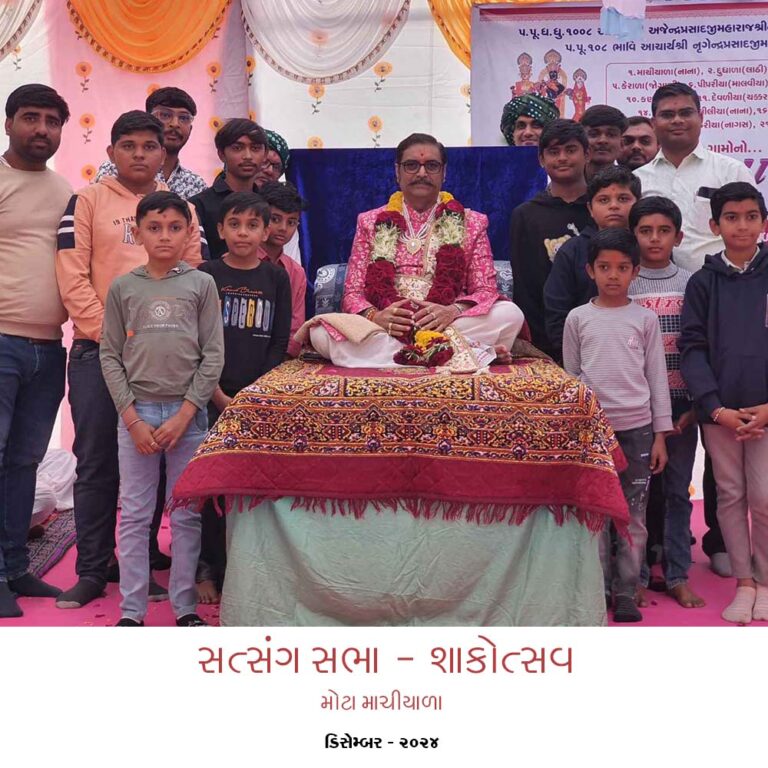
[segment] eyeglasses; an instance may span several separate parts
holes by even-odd
[[[688,108],[684,108],[676,111],[672,110],[665,110],[657,113],[656,118],[666,121],[670,121],[679,116],[682,119],[689,119],[698,113],[696,109],[690,107]]]
[[[175,117],[181,126],[191,126],[195,117],[188,112],[176,112],[166,109],[156,109],[151,113],[164,124],[170,124]]]
[[[441,162],[434,160],[429,160],[423,163],[415,160],[408,160],[398,164],[401,169],[407,174],[412,175],[417,174],[422,166],[428,174],[436,174],[441,172],[444,166]]]
[[[262,165],[263,170],[270,170],[279,176],[283,171],[283,167],[281,162],[273,162],[266,160]]]

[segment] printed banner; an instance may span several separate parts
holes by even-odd
[[[687,82],[700,94],[704,119],[701,139],[709,149],[742,159],[753,172],[764,193],[768,191],[768,2],[742,2],[734,3],[692,3],[648,7],[643,40],[623,42],[600,32],[600,6],[573,6],[551,5],[525,8],[515,5],[475,6],[472,19],[472,136],[474,145],[497,145],[506,143],[498,127],[503,106],[512,96],[536,91],[555,102],[563,117],[578,119],[589,105],[608,104],[620,109],[628,116],[639,114],[651,117],[651,98],[658,87],[673,81]]]

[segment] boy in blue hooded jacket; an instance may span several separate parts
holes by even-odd
[[[721,614],[725,620],[742,624],[768,618],[768,442],[764,439],[768,418],[768,247],[759,245],[768,215],[762,194],[748,182],[732,182],[718,189],[711,197],[711,231],[724,239],[725,251],[706,257],[704,267],[692,276],[686,288],[678,345],[681,355],[681,370],[694,401],[713,463],[718,492],[717,515],[737,582],[736,596]]]

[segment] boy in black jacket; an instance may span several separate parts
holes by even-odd
[[[712,459],[718,494],[717,515],[737,582],[736,596],[721,614],[724,620],[741,624],[768,619],[768,442],[763,439],[768,421],[768,248],[758,245],[768,215],[762,195],[748,182],[732,182],[723,186],[711,196],[711,231],[724,240],[725,251],[706,257],[704,267],[692,276],[687,285],[678,344],[681,355],[681,370],[693,398]]]
[[[587,159],[588,141],[584,128],[573,120],[558,119],[548,124],[542,132],[539,145],[539,160],[551,180],[545,191],[517,207],[512,213],[510,229],[511,262],[514,280],[512,297],[524,314],[530,329],[533,343],[545,353],[553,355],[554,349],[545,335],[543,288],[556,254],[562,244],[579,234],[591,221],[587,207],[584,171]]]
[[[591,240],[597,231],[609,228],[628,228],[630,209],[641,196],[640,180],[629,169],[614,165],[605,168],[592,177],[587,186],[588,209],[596,226],[587,226],[578,237],[571,239],[559,249],[544,287],[545,325],[547,337],[554,350],[554,358],[559,362],[562,358],[563,329],[567,315],[573,309],[584,304],[597,295],[597,287],[586,271]]]

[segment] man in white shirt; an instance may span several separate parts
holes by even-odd
[[[711,217],[710,196],[717,189],[729,182],[744,181],[754,185],[754,177],[741,161],[708,150],[700,141],[702,118],[700,100],[696,91],[687,84],[676,82],[657,88],[652,99],[652,121],[660,147],[658,154],[650,162],[633,171],[641,180],[643,196],[656,195],[667,197],[677,204],[682,214],[683,242],[673,251],[676,265],[695,273],[702,267],[706,256],[724,250],[723,240],[710,231],[709,222]],[[702,549],[710,559],[712,570],[720,576],[731,576],[731,568],[716,516],[716,490],[710,460],[707,456],[703,481],[705,519],[708,530],[702,540]]]
[[[689,85],[675,82],[658,88],[652,99],[653,125],[661,148],[653,160],[633,171],[641,179],[643,196],[660,195],[673,200],[682,211],[684,237],[683,242],[675,250],[675,262],[682,268],[695,272],[703,266],[705,256],[724,250],[722,240],[711,232],[709,225],[711,215],[709,197],[713,191],[729,182],[742,181],[754,184],[754,177],[741,161],[708,150],[700,141],[702,118],[699,95]]]

